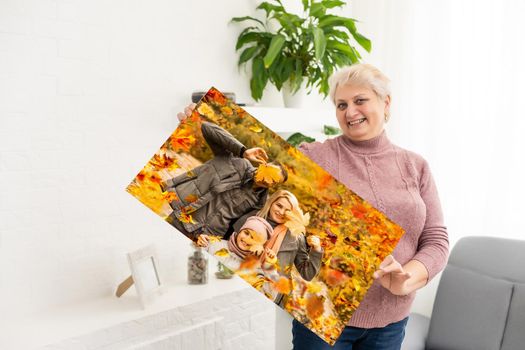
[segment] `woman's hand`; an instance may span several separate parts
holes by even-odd
[[[202,235],[199,235],[197,241],[197,245],[200,247],[207,247],[209,243],[209,236],[204,234],[200,234]]]
[[[266,164],[268,161],[268,156],[265,150],[261,148],[257,147],[254,148],[246,149],[243,154],[243,158],[244,158],[250,161],[261,164]]]
[[[315,250],[315,251],[319,252],[323,251],[322,250],[320,239],[318,236],[314,235],[309,235],[307,238],[307,244]]]
[[[385,259],[380,265],[378,270],[374,272],[373,277],[379,280],[382,286],[390,291],[393,295],[405,295],[411,292],[407,282],[410,278],[412,276],[410,272],[406,271],[400,263],[391,255],[388,255]]]
[[[177,118],[178,118],[180,122],[184,121],[184,120],[192,115],[194,108],[195,110],[196,105],[195,103],[191,103],[191,104],[186,107],[185,106],[184,112],[180,112],[177,114]]]

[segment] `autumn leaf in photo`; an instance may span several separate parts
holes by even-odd
[[[219,257],[226,257],[230,256],[230,253],[228,249],[224,248],[222,249],[221,249],[214,253],[214,255],[215,255]]]
[[[310,220],[310,214],[308,213],[304,214],[300,208],[291,210],[286,213],[286,217],[285,226],[289,229],[291,233],[295,235],[302,234],[306,234],[306,228],[309,224]]]
[[[257,169],[257,171],[255,175],[255,180],[259,182],[269,183],[273,183],[278,182],[281,178],[282,177],[281,173],[280,168],[277,167],[272,165],[261,164]]]
[[[195,136],[191,132],[190,128],[180,128],[172,135],[170,139],[172,148],[175,151],[188,151],[195,142]]]
[[[290,293],[291,289],[292,289],[291,280],[286,277],[282,276],[275,282],[273,282],[273,288],[278,292],[283,294],[287,294]]]

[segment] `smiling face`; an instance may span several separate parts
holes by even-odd
[[[338,86],[335,92],[335,102],[337,119],[344,135],[355,141],[362,141],[371,139],[381,134],[383,130],[385,118],[389,111],[390,103],[390,95],[384,99],[380,98],[373,90],[366,86],[349,84]]]
[[[237,234],[236,241],[239,248],[245,251],[253,252],[258,247],[263,245],[267,241],[261,235],[254,231],[250,229],[243,229]]]
[[[288,199],[284,197],[281,197],[272,203],[269,210],[269,218],[278,224],[282,224],[285,222],[286,218],[286,213],[291,210],[292,210],[292,205]]]

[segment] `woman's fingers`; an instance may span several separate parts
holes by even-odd
[[[191,103],[191,104],[184,108],[184,112],[179,112],[177,115],[177,117],[181,122],[185,120],[186,118],[191,116],[196,106],[196,104],[195,103]]]
[[[404,271],[401,265],[397,262],[395,262],[380,269],[380,270],[385,272],[386,273],[396,272],[399,273],[403,273]]]
[[[389,265],[396,261],[392,255],[388,255],[379,266],[379,268],[384,268],[384,267]]]
[[[404,272],[391,272],[396,278],[406,280],[410,278],[411,277],[411,273],[403,271]],[[379,271],[375,271],[373,275],[374,279],[379,279],[383,277],[388,274],[390,273],[383,270],[377,270]]]
[[[187,117],[190,117],[192,115],[194,108],[195,110],[196,105],[197,104],[193,103],[189,105],[184,109],[184,111]]]
[[[373,277],[374,279],[378,279],[384,276],[385,275],[384,271],[378,270],[373,273]]]

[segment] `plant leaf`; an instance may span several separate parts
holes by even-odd
[[[325,6],[321,3],[313,3],[310,8],[309,13],[310,16],[318,18],[325,15],[326,11],[326,10]]]
[[[330,9],[328,8],[342,7],[346,4],[344,1],[336,0],[323,0],[322,3],[325,8]]]
[[[295,61],[295,69],[294,76],[293,80],[292,93],[298,91],[301,86],[303,78],[303,63],[298,57]]]
[[[261,38],[261,34],[257,32],[248,32],[243,34],[239,35],[236,45],[235,49],[236,51],[240,48],[247,43],[257,41]]]
[[[309,0],[302,0],[303,8],[304,11],[306,11],[309,5]]]
[[[355,20],[351,19],[345,19],[344,21],[344,25],[349,31],[352,35],[358,44],[362,47],[368,52],[372,51],[371,50],[371,41],[367,38],[357,32],[357,29],[355,25]]]
[[[359,57],[357,56],[357,52],[350,45],[333,40],[331,40],[327,42],[327,46],[343,53],[349,57],[351,59],[352,63],[358,62],[359,61]]]
[[[324,55],[326,47],[326,39],[324,33],[322,29],[314,26],[313,31],[314,41],[315,57],[317,60],[321,60],[321,59]]]
[[[311,137],[305,135],[301,133],[298,132],[291,135],[290,135],[286,141],[292,145],[292,146],[296,147],[302,143],[303,142],[305,142],[310,143],[315,141],[315,139]]]
[[[283,6],[278,5],[274,5],[267,2],[263,2],[255,9],[262,9],[266,12],[266,16],[269,18],[271,18],[271,12],[277,13],[281,12],[285,12]]]
[[[254,99],[258,101],[262,98],[262,94],[268,80],[268,76],[266,71],[264,65],[263,59],[260,57],[256,57],[252,63],[252,77],[250,81],[251,94]]]
[[[254,57],[260,47],[256,45],[257,46],[253,46],[246,49],[241,53],[238,64],[240,67],[240,65]]]
[[[341,131],[339,128],[327,125],[324,125],[323,130],[324,134],[327,135],[337,135],[341,133]]]
[[[273,37],[267,52],[264,58],[264,67],[267,68],[271,65],[279,53],[280,53],[285,42],[285,37],[279,34],[278,34]]]
[[[249,16],[245,16],[241,17],[235,17],[231,19],[231,22],[240,22],[248,20],[252,20],[257,22],[261,24],[264,28],[264,23],[260,20],[256,18]]]

